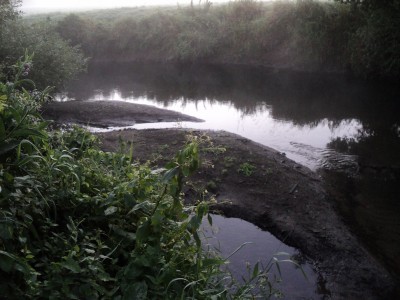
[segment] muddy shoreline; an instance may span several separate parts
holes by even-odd
[[[169,110],[156,108],[148,105],[137,104],[120,101],[70,101],[66,102],[51,102],[43,106],[42,110],[42,114],[45,119],[53,120],[57,123],[76,123],[84,125],[103,128],[114,127],[121,127],[130,126],[141,123],[172,122],[188,121],[191,122],[202,122],[203,120],[177,112]]]
[[[270,232],[287,244],[301,250],[314,264],[320,276],[326,298],[337,299],[400,299],[398,283],[361,244],[344,223],[336,212],[335,201],[327,194],[321,177],[307,168],[294,162],[275,150],[253,142],[240,136],[222,131],[209,131],[172,129],[129,130],[98,133],[104,151],[118,151],[121,139],[128,143],[132,142],[134,158],[141,161],[149,161],[155,166],[163,166],[183,147],[187,135],[206,136],[212,141],[214,148],[207,147],[202,153],[203,166],[189,180],[185,193],[187,202],[202,197],[201,191],[208,190],[208,196],[214,195],[218,204],[212,208],[226,216],[244,219]],[[76,123],[101,127],[116,126],[129,126],[135,123],[169,121],[202,121],[195,118],[171,111],[148,106],[115,101],[106,101],[86,102],[76,101],[72,104],[67,102],[47,104],[43,109],[44,117],[60,123]]]
[[[214,209],[229,217],[241,218],[269,231],[289,245],[299,249],[313,261],[318,272],[322,277],[321,282],[325,282],[326,293],[333,299],[351,299],[355,298],[374,299],[395,299],[398,294],[395,281],[385,269],[374,259],[349,230],[337,214],[333,202],[325,191],[322,180],[317,174],[287,158],[281,153],[236,135],[221,131],[208,131],[173,129],[153,129],[149,130],[126,130],[99,134],[105,151],[117,151],[120,139],[133,144],[134,157],[141,161],[150,160],[154,165],[163,166],[185,144],[185,136],[190,135],[201,136],[205,135],[211,138],[214,147],[227,149],[224,153],[217,151],[203,151],[202,156],[208,167],[203,167],[190,179],[189,187],[185,192],[187,199],[195,199],[199,197],[198,191],[206,189],[216,198],[218,203]],[[255,166],[249,177],[240,171],[240,166]]]

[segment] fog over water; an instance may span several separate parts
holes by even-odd
[[[22,9],[25,13],[33,13],[57,11],[66,10],[76,10],[97,9],[106,8],[129,7],[147,6],[168,5],[188,5],[192,2],[189,0],[116,0],[112,1],[108,0],[73,0],[65,1],[43,0],[23,0]],[[213,0],[212,3],[214,4],[226,2],[230,2],[227,0]],[[198,4],[200,0],[194,0],[193,3]],[[200,2],[202,3],[207,2],[204,0]]]

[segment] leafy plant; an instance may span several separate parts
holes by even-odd
[[[255,170],[256,168],[255,166],[247,162],[243,163],[242,163],[237,170],[237,172],[242,174],[247,177],[251,176]]]
[[[39,144],[43,142],[47,135],[44,129],[47,125],[42,119],[38,113],[38,109],[42,103],[46,100],[49,89],[40,92],[36,90],[30,93],[24,88],[27,86],[34,89],[34,84],[29,80],[21,77],[26,76],[30,69],[32,61],[32,56],[26,53],[24,58],[18,61],[14,67],[16,71],[13,80],[6,83],[0,83],[0,162],[6,162],[10,153],[19,147],[18,155],[20,156],[22,149],[33,153],[35,147],[33,143]]]

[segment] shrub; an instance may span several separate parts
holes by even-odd
[[[5,15],[5,19],[1,19],[0,28],[0,78],[12,77],[12,70],[5,67],[10,65],[18,59],[27,49],[30,53],[35,52],[35,68],[32,69],[30,76],[36,83],[42,89],[49,85],[59,87],[67,80],[73,78],[80,72],[86,69],[86,60],[78,47],[72,47],[57,34],[54,29],[51,22],[47,20],[36,24],[26,25],[18,16],[18,12],[16,11],[17,1],[5,1],[0,3],[0,16]]]

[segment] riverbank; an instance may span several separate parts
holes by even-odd
[[[185,191],[188,202],[202,195],[199,191],[207,190],[209,195],[214,195],[218,203],[213,208],[227,216],[242,218],[269,231],[290,245],[300,249],[307,256],[315,262],[315,266],[325,282],[325,286],[333,299],[346,299],[360,297],[367,299],[391,299],[395,294],[396,283],[387,272],[364,248],[352,234],[337,215],[333,204],[324,190],[320,177],[308,169],[288,159],[281,153],[236,135],[219,131],[190,131],[179,129],[167,130],[128,130],[98,134],[103,143],[103,150],[114,151],[118,150],[120,140],[133,144],[134,158],[143,161],[150,160],[153,165],[163,166],[183,145],[188,134],[195,136],[208,136],[211,140],[214,148],[205,147],[201,156],[208,167],[202,167],[191,180],[190,188]]]
[[[200,119],[169,110],[161,109],[146,105],[142,105],[120,101],[95,101],[91,102],[85,101],[74,101],[73,106],[70,102],[54,102],[45,104],[42,109],[42,113],[44,118],[52,120],[60,124],[71,124],[76,123],[84,125],[104,128],[116,126],[120,127],[143,123],[168,122],[178,122],[182,121],[199,122],[203,122]]]
[[[315,262],[317,268],[326,283],[326,287],[335,298],[362,297],[369,299],[379,299],[386,294],[388,299],[394,288],[394,281],[387,272],[376,262],[344,224],[336,213],[334,201],[330,201],[324,189],[322,179],[308,169],[288,159],[284,155],[239,136],[224,132],[202,131],[192,131],[197,135],[207,134],[213,141],[216,150],[210,149],[202,154],[203,160],[214,167],[202,169],[192,179],[191,188],[185,191],[188,200],[203,198],[201,191],[207,189],[210,194],[215,196],[219,204],[214,207],[225,215],[245,219],[271,232],[286,243],[300,249]],[[121,140],[127,143],[133,142],[134,158],[144,161],[150,160],[154,166],[162,166],[182,148],[188,131],[182,130],[167,130],[134,130],[116,131],[100,134],[104,150],[117,151]],[[65,110],[60,108],[54,115],[54,119],[64,117],[64,122],[71,123],[70,115],[74,117],[74,123],[86,123],[77,117],[94,118],[107,101],[94,102],[95,108],[86,110],[84,114],[79,113],[79,105],[60,105],[70,112],[64,116]],[[168,115],[174,112],[162,110],[149,106],[135,105],[140,110],[146,109],[150,115],[163,114]],[[116,101],[113,107],[116,120],[125,112],[124,107],[127,103]],[[224,148],[225,152],[217,149]]]

